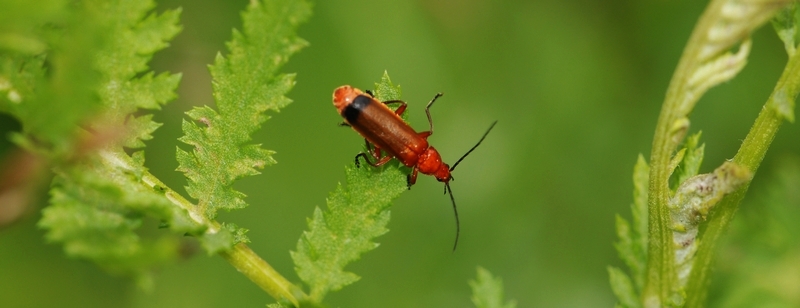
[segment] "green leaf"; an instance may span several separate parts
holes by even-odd
[[[224,228],[214,232],[207,232],[203,234],[200,238],[202,247],[206,250],[209,255],[215,254],[221,251],[225,251],[231,248],[232,244],[235,240],[233,233],[228,229]]]
[[[785,8],[779,11],[772,20],[772,24],[779,37],[784,43],[788,55],[791,56],[796,52],[798,30],[797,28],[800,11],[796,2],[793,2]]]
[[[638,239],[631,229],[629,222],[620,216],[616,214],[616,232],[619,240],[614,244],[619,256],[637,278],[643,272],[645,263],[642,257],[644,256],[640,246],[638,246],[638,242],[634,242],[634,238]],[[637,285],[637,287],[641,287],[641,285]]]
[[[503,284],[501,279],[493,277],[489,271],[481,267],[477,267],[477,278],[473,281],[468,281],[473,293],[472,297],[472,301],[477,308],[512,308],[516,307],[515,301],[511,301],[504,303]]]
[[[402,165],[394,161],[379,168],[364,166],[357,168],[351,162],[345,169],[347,186],[339,185],[327,200],[327,211],[315,208],[313,216],[308,221],[309,230],[304,232],[297,244],[297,249],[291,253],[299,277],[311,287],[310,302],[319,303],[329,291],[335,291],[360,279],[356,274],[344,271],[344,267],[351,262],[359,259],[360,255],[379,246],[371,240],[387,232],[386,226],[389,221],[390,214],[388,209],[392,201],[407,189],[406,176]],[[376,85],[376,95],[381,101],[399,99],[399,88],[392,85],[389,76],[385,73],[380,83]]]
[[[291,253],[299,277],[311,288],[310,297],[313,302],[321,302],[328,291],[335,291],[358,280],[358,275],[343,270],[346,265],[360,258],[360,255],[379,246],[371,240],[387,232],[386,226],[390,217],[389,207],[392,200],[406,190],[406,176],[397,163],[390,163],[376,171],[368,166],[357,167],[350,165],[345,168],[347,187],[340,185],[328,198],[326,212],[316,207],[312,217],[308,221],[309,230],[304,232],[297,245],[296,251]]]
[[[736,209],[735,202],[727,203],[722,214],[713,220],[703,232],[710,237],[699,248],[701,257],[695,260],[701,264],[701,270],[692,272],[692,282],[689,291],[683,290],[680,286],[685,273],[684,268],[678,270],[673,258],[676,254],[673,233],[677,227],[669,221],[674,212],[669,208],[671,203],[670,179],[673,171],[670,160],[682,138],[690,123],[688,118],[695,105],[707,90],[721,83],[732,79],[745,65],[752,43],[749,36],[758,28],[791,1],[753,1],[745,2],[725,0],[715,0],[710,2],[697,24],[683,52],[669,86],[656,127],[650,159],[651,169],[648,195],[649,223],[646,284],[640,299],[649,306],[680,304],[680,298],[686,298],[687,306],[700,306],[704,300],[708,266],[716,238],[723,229],[717,227],[725,225]],[[786,85],[780,82],[778,88],[784,93],[775,100],[769,99],[777,105],[766,106],[765,110],[785,111],[787,99],[794,99],[798,83],[781,76],[781,81],[789,81]],[[755,168],[748,162],[740,164],[746,169],[756,170],[758,161]],[[778,130],[776,125],[760,125],[767,130]],[[769,132],[765,132],[756,138],[766,138],[773,135]],[[741,191],[729,200],[739,199],[745,194]],[[751,143],[748,136],[743,145],[743,149]],[[737,154],[736,161],[741,163],[741,156]],[[794,56],[789,62],[794,64]]]
[[[178,170],[185,173],[188,180],[187,192],[199,201],[198,205],[206,218],[213,219],[219,209],[233,210],[245,207],[244,194],[232,188],[233,182],[241,177],[259,174],[257,170],[275,163],[271,151],[262,149],[259,144],[250,144],[251,136],[268,117],[264,113],[268,110],[277,111],[291,102],[285,95],[294,84],[294,75],[278,74],[278,70],[291,55],[308,44],[295,35],[296,26],[310,15],[310,5],[304,1],[251,1],[246,11],[242,14],[243,32],[233,30],[233,38],[227,45],[229,52],[227,56],[217,55],[214,65],[210,66],[213,82],[214,95],[219,112],[209,107],[197,107],[187,113],[193,121],[183,121],[184,136],[179,140],[194,147],[190,153],[178,148],[177,154],[179,165]],[[243,236],[234,236],[241,241]]]
[[[633,225],[619,215],[616,216],[616,230],[619,240],[614,245],[620,257],[629,268],[634,279],[635,284],[635,288],[633,292],[641,291],[643,287],[645,278],[645,267],[647,258],[648,214],[648,204],[647,206],[649,168],[643,156],[639,155],[634,170],[633,178],[634,186],[633,199],[635,200],[631,206],[633,221]],[[625,303],[624,299],[618,297],[621,303]],[[617,278],[611,277],[612,281]]]
[[[618,306],[629,308],[636,308],[641,307],[636,289],[634,287],[629,277],[621,270],[615,267],[608,267],[608,269],[611,287],[619,302]]]
[[[68,15],[67,6],[70,2],[66,0],[47,0],[37,1],[35,5],[31,5],[31,2],[23,0],[5,0],[0,3],[0,50],[8,51],[21,54],[34,55],[39,54],[45,51],[48,45],[47,38],[43,36],[43,32],[42,25],[50,23],[63,22]]]
[[[800,299],[796,295],[800,280],[800,228],[796,222],[800,219],[800,175],[800,159],[796,157],[783,157],[766,175],[760,190],[753,191],[752,198],[748,198],[731,225],[731,232],[727,235],[720,254],[720,265],[716,267],[720,277],[714,279],[712,286],[720,296],[714,298],[715,307],[800,307]]]
[[[83,23],[97,27],[97,31],[107,35],[103,45],[85,45],[66,48],[84,48],[83,52],[91,57],[88,66],[70,67],[71,71],[64,74],[96,74],[97,84],[80,84],[88,92],[95,93],[103,109],[96,109],[103,114],[86,124],[92,130],[64,140],[75,144],[68,160],[56,160],[54,168],[56,173],[51,190],[50,206],[43,210],[43,217],[38,226],[47,229],[46,238],[50,241],[63,243],[67,255],[91,260],[112,272],[137,276],[140,286],[152,286],[148,271],[155,266],[174,261],[178,256],[181,241],[173,234],[137,233],[138,229],[149,221],[167,226],[176,234],[199,233],[205,228],[193,220],[185,209],[175,206],[166,196],[159,183],[148,178],[143,152],[136,152],[130,157],[122,147],[136,148],[144,146],[142,140],[151,139],[150,133],[161,125],[151,121],[152,115],[131,116],[140,108],[155,109],[174,97],[180,75],[162,74],[154,78],[151,72],[135,77],[149,68],[145,65],[155,51],[166,46],[165,42],[178,33],[178,10],[146,16],[154,7],[153,1],[90,1],[82,4]],[[79,35],[81,27],[77,26],[66,31],[72,35]],[[49,93],[45,84],[35,88],[36,93]],[[93,38],[80,38],[69,44],[80,44]],[[64,130],[72,132],[80,131],[73,126]],[[60,109],[52,109],[47,112],[58,115]],[[87,32],[80,35],[93,36],[97,32]],[[96,100],[84,98],[83,104]],[[80,19],[77,14],[71,18]]]
[[[699,132],[686,139],[683,150],[685,154],[682,159],[680,165],[681,166],[675,182],[676,183],[675,187],[686,181],[689,178],[698,174],[704,155],[704,148],[705,144],[698,145],[702,132]]]
[[[148,72],[137,78],[137,74],[148,71],[147,63],[155,52],[168,46],[167,42],[180,32],[181,28],[178,24],[181,9],[168,10],[159,15],[154,13],[146,14],[155,7],[155,2],[147,0],[100,4],[102,10],[117,13],[108,22],[109,30],[117,33],[110,42],[108,47],[99,53],[97,63],[102,76],[102,86],[98,89],[102,102],[107,108],[93,126],[97,130],[113,130],[123,122],[122,134],[118,145],[130,148],[139,148],[144,146],[143,140],[152,139],[151,133],[161,125],[152,121],[152,115],[145,115],[137,117],[130,115],[140,109],[160,109],[160,106],[176,97],[175,91],[181,78],[180,74],[163,73],[154,77],[153,72]]]
[[[668,206],[670,213],[670,227],[673,232],[672,237],[674,252],[672,260],[676,273],[676,278],[674,290],[683,290],[694,268],[698,244],[703,239],[698,237],[701,222],[705,221],[709,213],[719,202],[722,198],[748,183],[752,178],[752,171],[743,166],[731,161],[726,161],[711,173],[697,175],[688,179],[681,184],[669,200]],[[680,303],[686,298],[684,293],[673,296],[673,301]]]
[[[101,77],[94,68],[99,50],[105,47],[114,33],[107,30],[107,17],[90,5],[67,5],[68,1],[48,1],[42,5],[32,5],[26,1],[4,1],[0,8],[0,61],[0,111],[8,112],[21,122],[23,132],[17,140],[28,139],[26,143],[55,156],[68,155],[76,132],[76,126],[101,107],[96,94]]]
[[[86,159],[81,163],[66,167],[57,168],[51,191],[50,206],[44,209],[39,226],[47,230],[46,237],[50,242],[62,242],[68,256],[89,259],[112,272],[131,275],[144,274],[153,266],[173,261],[178,257],[179,241],[173,236],[168,234],[146,239],[134,232],[150,217],[167,222],[174,233],[198,232],[200,227],[193,223],[187,212],[173,205],[160,193],[142,184],[142,179],[134,170],[143,168],[124,154],[106,152],[102,155]]]
[[[142,140],[146,140],[159,125],[151,121],[149,116],[135,118],[129,115],[139,108],[157,109],[167,101],[173,99],[180,75],[162,74],[154,78],[151,71],[138,79],[134,76],[147,70],[147,63],[155,51],[167,46],[166,42],[181,30],[177,23],[180,10],[169,10],[160,15],[145,15],[156,6],[152,1],[88,1],[82,4],[62,8],[62,13],[43,9],[44,16],[33,16],[31,20],[40,20],[43,24],[28,24],[33,29],[17,29],[30,35],[32,40],[39,40],[49,45],[47,55],[31,55],[9,52],[0,54],[0,95],[0,109],[10,112],[22,122],[24,137],[35,141],[25,143],[38,147],[52,156],[74,155],[73,151],[83,151],[81,141],[76,142],[78,124],[91,126],[103,143],[121,141],[121,145],[133,148],[143,146]],[[49,67],[46,76],[43,67],[46,59]],[[12,3],[12,8],[26,10]],[[5,27],[0,20],[0,28]]]
[[[201,244],[208,254],[212,255],[221,251],[227,250],[231,247],[231,243],[247,243],[251,241],[245,236],[246,230],[239,227],[232,223],[223,223],[221,229],[216,232],[203,234],[201,238]]]
[[[126,128],[119,140],[122,146],[129,148],[141,148],[145,146],[143,141],[152,139],[152,132],[153,132],[162,125],[151,120],[153,116],[149,114],[138,117],[131,116],[126,124]]]
[[[637,244],[642,250],[643,257],[640,262],[645,262],[646,260],[648,229],[648,188],[650,168],[642,155],[639,155],[634,171],[633,178],[634,186],[632,210],[633,224],[635,232],[635,240]],[[644,275],[644,271],[640,274]]]
[[[772,23],[779,37],[783,41],[788,55],[792,59],[796,52],[800,23],[800,5],[795,1],[791,1],[785,8],[779,11],[773,19]],[[787,79],[786,82],[780,82],[774,91],[768,106],[774,109],[779,116],[788,122],[793,123],[795,118],[794,113],[797,90],[800,84],[792,79]],[[794,61],[790,61],[787,65],[786,71],[790,72],[799,70],[795,67],[788,67],[791,65],[797,66]]]
[[[45,58],[43,56],[21,55],[5,52],[0,52],[0,111],[7,112],[22,120],[28,108],[33,108],[33,106],[21,105],[22,101],[31,101],[37,87],[48,87],[43,66]]]
[[[670,178],[672,176],[677,168],[683,160],[686,154],[686,149],[684,148],[680,150],[670,159],[669,167],[668,165],[668,170],[670,174]]]
[[[381,78],[380,82],[375,83],[375,91],[376,99],[381,101],[398,100],[401,96],[402,93],[400,85],[395,86],[391,81],[387,71],[385,71]]]

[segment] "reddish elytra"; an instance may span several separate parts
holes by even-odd
[[[381,166],[388,162],[394,157],[413,170],[407,179],[409,189],[416,181],[418,172],[433,176],[439,181],[445,183],[445,193],[449,193],[455,216],[457,227],[456,239],[453,249],[457,247],[460,227],[456,205],[449,183],[453,178],[451,173],[459,163],[481,143],[497,122],[495,121],[478,142],[451,167],[443,162],[438,151],[427,142],[427,138],[433,134],[433,125],[429,109],[443,93],[438,93],[427,105],[425,110],[429,123],[429,131],[417,132],[406,123],[400,116],[405,112],[407,105],[404,101],[396,100],[381,102],[375,99],[370,92],[364,92],[347,84],[336,89],[333,94],[333,103],[340,114],[345,120],[346,125],[350,126],[365,138],[367,148],[375,162],[371,161],[365,152],[359,153],[355,158],[355,165],[360,166],[359,157],[363,158],[367,163],[375,167]],[[399,104],[398,108],[393,112],[387,104]],[[383,156],[381,151],[385,151],[387,155]]]

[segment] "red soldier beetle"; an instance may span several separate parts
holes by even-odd
[[[374,167],[382,166],[388,162],[394,157],[406,166],[412,168],[412,172],[408,176],[407,181],[409,189],[416,181],[418,172],[433,176],[439,181],[445,184],[444,192],[450,196],[456,220],[457,230],[453,251],[457,247],[460,230],[460,224],[456,204],[449,183],[453,178],[451,173],[462,160],[480,145],[498,121],[493,122],[478,142],[468,151],[451,167],[442,161],[441,156],[435,148],[429,145],[427,138],[433,134],[433,126],[430,109],[434,102],[444,94],[438,92],[427,105],[425,110],[429,123],[429,131],[417,132],[406,123],[400,116],[405,112],[407,105],[404,101],[396,100],[381,102],[375,99],[370,91],[364,92],[348,85],[336,89],[333,94],[333,104],[344,119],[346,125],[351,127],[365,138],[367,149],[376,162],[372,162],[367,154],[362,152],[355,156],[355,166],[360,166],[359,158],[363,158],[367,163]],[[391,104],[399,104],[398,108],[394,111],[387,106]],[[387,155],[382,155],[383,150]]]

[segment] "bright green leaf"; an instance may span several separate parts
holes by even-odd
[[[614,244],[619,256],[630,269],[634,273],[642,273],[645,265],[641,251],[641,247],[635,246],[639,243],[634,243],[634,238],[638,239],[637,235],[634,235],[631,229],[630,223],[619,215],[616,215],[616,232],[619,240]]]
[[[387,232],[386,226],[389,221],[390,214],[388,208],[392,200],[406,189],[406,176],[396,163],[389,163],[377,171],[368,166],[356,167],[350,164],[346,169],[347,186],[339,185],[327,200],[327,211],[316,208],[312,217],[308,222],[309,230],[304,232],[297,245],[297,250],[291,253],[299,277],[311,287],[310,298],[319,303],[329,291],[335,291],[358,280],[358,276],[343,269],[350,262],[359,259],[360,255],[379,246],[371,240]]]
[[[642,307],[638,299],[638,295],[629,277],[621,270],[615,267],[608,267],[611,287],[619,302],[618,304],[620,307],[631,308],[635,308]]]
[[[633,228],[637,238],[637,246],[641,247],[643,255],[647,253],[648,222],[648,189],[650,168],[647,163],[644,157],[640,154],[634,169],[633,179],[634,183],[634,189],[633,196],[634,202],[632,205]],[[643,256],[642,262],[646,261],[646,256]]]
[[[396,100],[400,98],[402,93],[400,85],[395,86],[391,81],[389,77],[388,72],[384,71],[384,73],[381,78],[381,82],[375,83],[375,95],[378,100],[383,101]]]
[[[208,107],[198,107],[186,113],[193,121],[183,121],[184,136],[179,140],[194,147],[191,152],[178,149],[179,171],[184,172],[188,180],[187,192],[199,201],[198,205],[207,219],[213,219],[219,209],[233,210],[245,207],[244,194],[232,188],[233,182],[241,177],[259,174],[258,169],[275,163],[271,151],[263,149],[257,144],[249,143],[252,135],[268,117],[264,114],[266,110],[278,111],[291,101],[284,96],[294,84],[293,75],[278,74],[278,70],[291,55],[308,44],[295,35],[296,26],[310,15],[310,5],[303,1],[251,1],[247,9],[242,15],[244,31],[233,30],[233,40],[227,43],[229,52],[226,56],[218,55],[210,69],[214,82],[213,86],[218,112]],[[243,232],[235,232],[238,236],[231,237],[245,240]]]
[[[481,267],[477,267],[477,279],[469,282],[473,292],[472,301],[477,308],[512,308],[516,307],[515,301],[504,302],[503,286],[502,279],[493,277],[489,271]]]
[[[355,167],[351,162],[345,169],[347,186],[339,185],[327,200],[327,210],[315,209],[312,218],[308,220],[308,228],[298,242],[296,251],[291,253],[299,277],[311,287],[310,300],[319,304],[329,291],[335,291],[358,280],[358,275],[343,270],[347,264],[358,259],[360,255],[379,246],[371,240],[386,233],[390,215],[388,208],[391,202],[407,189],[406,176],[401,165],[395,161],[377,169],[369,166]],[[380,84],[376,84],[376,95],[381,101],[399,99],[399,88],[392,85],[385,73]]]
[[[689,178],[698,174],[704,157],[704,148],[705,144],[700,144],[699,140],[700,140],[702,133],[700,131],[686,139],[683,150],[685,153],[680,163],[680,168],[675,181],[676,187],[687,180]]]
[[[153,286],[148,272],[152,267],[173,261],[178,257],[179,239],[173,234],[198,233],[204,229],[182,208],[175,206],[155,184],[144,178],[148,175],[141,150],[129,156],[122,147],[140,148],[160,124],[151,121],[153,115],[132,116],[140,108],[155,109],[174,97],[180,75],[162,74],[154,78],[152,73],[147,72],[147,63],[154,52],[163,47],[181,29],[177,24],[179,11],[167,11],[160,15],[147,13],[155,7],[153,1],[137,1],[87,1],[70,18],[81,21],[76,25],[68,24],[69,35],[80,36],[73,41],[58,41],[54,45],[65,44],[64,50],[80,49],[84,56],[69,61],[87,61],[78,66],[62,68],[64,74],[96,76],[89,83],[85,78],[72,80],[92,98],[82,97],[73,98],[77,103],[90,105],[99,96],[98,110],[102,114],[88,122],[89,131],[83,131],[74,138],[62,138],[64,142],[74,142],[73,152],[67,154],[70,160],[56,160],[54,168],[56,172],[51,191],[50,206],[43,210],[43,217],[38,226],[47,229],[47,240],[63,243],[68,256],[89,259],[112,272],[137,276],[140,286]],[[174,233],[142,236],[138,231],[149,220],[170,228]],[[57,93],[58,90],[48,90],[47,81],[36,85],[34,93]],[[105,34],[103,44],[84,44],[99,33]],[[72,127],[62,129],[67,132],[79,132],[73,120]],[[51,109],[47,113],[60,116],[60,108]],[[23,99],[18,108],[32,108]],[[30,124],[25,117],[20,117],[24,126]],[[55,148],[51,154],[57,157],[59,149]],[[91,26],[94,31],[80,32]],[[35,130],[25,130],[30,134],[37,135]],[[30,116],[39,112],[28,110]],[[51,52],[58,54],[57,48]]]
[[[201,236],[201,244],[210,256],[211,255],[230,249],[232,243],[247,243],[251,241],[244,235],[248,230],[239,227],[232,223],[223,223],[221,229],[214,233],[206,233]]]
[[[32,5],[26,1],[3,1],[0,7],[0,46],[0,110],[8,112],[22,123],[21,137],[36,141],[30,143],[54,156],[68,155],[77,125],[101,107],[96,95],[100,83],[100,76],[94,68],[99,51],[106,48],[114,32],[107,31],[107,17],[90,5],[69,5],[64,1],[46,1],[54,7]]]
[[[712,287],[719,296],[712,298],[713,307],[800,307],[800,299],[797,295],[800,288],[800,228],[797,222],[800,218],[800,169],[800,159],[796,157],[782,157],[771,170],[766,170],[760,189],[755,189],[745,202],[731,225],[731,229],[722,246],[719,264],[732,264],[732,266],[719,266],[714,269],[720,277],[712,280]]]
[[[120,141],[123,146],[129,148],[141,148],[146,145],[142,141],[152,139],[152,132],[153,132],[162,125],[153,121],[152,120],[152,115],[148,114],[143,116],[137,117],[131,116],[126,124],[127,128],[124,132],[124,134]]]
[[[37,1],[35,5],[31,5],[31,1],[21,0],[5,0],[0,3],[0,50],[29,55],[33,55],[40,54],[45,51],[48,45],[48,38],[44,36],[42,26],[49,23],[56,23],[63,22],[70,12],[66,9],[70,1],[64,0],[47,0]]]
[[[47,229],[46,237],[50,241],[63,243],[68,256],[90,259],[112,272],[131,274],[143,274],[153,266],[174,260],[177,256],[179,244],[173,235],[165,235],[143,240],[136,232],[148,216],[167,223],[176,234],[198,232],[200,227],[189,223],[188,213],[169,202],[163,195],[142,184],[141,180],[130,167],[144,168],[133,161],[125,154],[115,154],[106,152],[99,157],[88,158],[82,163],[60,169],[57,173],[51,192],[51,205],[43,210],[43,217],[38,226]]]
[[[101,117],[95,121],[94,127],[98,130],[110,130],[119,129],[124,132],[119,145],[131,148],[144,147],[142,140],[152,139],[151,133],[161,125],[153,121],[150,115],[135,117],[130,114],[140,109],[160,109],[160,106],[176,97],[175,92],[181,76],[177,74],[163,73],[155,77],[152,72],[148,72],[137,78],[136,75],[148,71],[147,63],[151,58],[153,53],[167,46],[167,41],[179,33],[181,28],[178,24],[180,9],[166,11],[159,15],[152,13],[148,14],[155,6],[154,2],[149,0],[99,4],[102,9],[117,14],[108,20],[108,31],[112,31],[116,34],[110,42],[108,47],[99,53],[97,63],[102,76],[102,85],[99,90],[101,101],[107,108]],[[123,128],[117,128],[120,122],[125,124]]]
[[[619,215],[616,216],[616,230],[619,241],[614,244],[615,247],[620,257],[629,268],[634,279],[635,284],[635,288],[633,292],[641,291],[644,284],[645,276],[645,268],[647,257],[648,215],[648,206],[647,202],[648,194],[648,189],[649,167],[643,156],[639,155],[634,170],[633,178],[634,186],[633,197],[634,201],[631,207],[633,221],[630,223]],[[624,302],[622,298],[618,298],[622,302]],[[617,278],[611,277],[612,280]]]

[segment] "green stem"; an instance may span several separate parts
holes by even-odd
[[[645,286],[642,292],[642,300],[645,307],[655,307],[682,305],[684,297],[681,292],[691,293],[697,291],[678,284],[674,263],[675,259],[668,203],[670,196],[669,179],[674,170],[673,155],[689,128],[688,116],[695,104],[706,90],[735,76],[744,66],[750,46],[749,34],[759,27],[791,1],[763,2],[739,2],[728,0],[712,0],[700,18],[685,48],[669,86],[657,124],[651,153],[648,200],[648,255]],[[787,93],[793,93],[784,88],[783,96],[775,97],[786,103]],[[741,43],[735,54],[728,50]],[[785,116],[788,105],[781,106]]]
[[[672,244],[672,231],[669,227],[669,210],[667,205],[670,192],[668,184],[672,171],[669,166],[671,157],[675,151],[682,135],[688,127],[677,126],[687,115],[679,109],[687,90],[687,81],[694,70],[701,64],[698,60],[698,56],[705,41],[705,36],[715,21],[719,20],[720,8],[726,0],[716,0],[711,2],[699,20],[683,53],[672,79],[657,123],[651,154],[651,166],[649,178],[648,209],[649,213],[648,234],[648,257],[646,282],[642,295],[645,306],[661,306],[666,303],[672,291],[671,287],[676,279],[674,271],[673,257],[674,251]]]
[[[800,89],[800,53],[795,53],[789,60],[775,88],[756,120],[733,160],[737,164],[747,168],[755,174],[777,132],[785,117],[779,110],[784,107],[789,107],[784,109],[793,113],[794,101]],[[705,231],[700,234],[702,240],[699,244],[692,273],[687,284],[687,290],[694,290],[688,294],[686,307],[702,307],[706,306],[707,287],[710,281],[710,270],[716,243],[732,219],[749,186],[749,181],[734,192],[723,198],[716,208],[715,212],[710,218]]]
[[[265,261],[262,259],[245,244],[239,243],[230,250],[219,254],[239,271],[277,300],[290,302],[296,307],[300,307],[297,298],[303,298],[307,297],[301,289],[291,283],[282,276]]]
[[[246,245],[242,243],[236,245],[230,250],[219,253],[224,259],[228,261],[231,265],[278,301],[284,301],[289,302],[299,308],[299,302],[297,298],[305,298],[307,297],[300,288],[292,284],[265,261],[261,258]],[[165,191],[166,198],[174,204],[186,210],[192,219],[199,224],[207,226],[206,232],[218,232],[220,229],[220,224],[213,220],[206,219],[199,207],[188,201],[182,196],[169,188],[149,172],[145,172],[142,178],[144,184],[154,189],[157,187]]]

